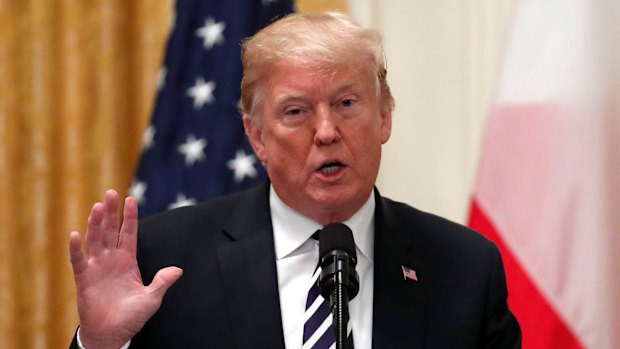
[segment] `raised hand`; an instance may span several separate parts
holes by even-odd
[[[108,190],[102,203],[95,203],[89,216],[84,251],[82,247],[82,237],[78,231],[71,232],[69,245],[71,260],[77,291],[78,310],[80,319],[80,338],[85,348],[119,348],[136,334],[159,308],[163,297],[168,288],[182,275],[182,269],[175,267],[168,267],[160,270],[155,276],[151,284],[146,287],[142,282],[136,259],[137,231],[137,204],[134,198],[129,197],[125,199],[122,227],[118,213],[118,194],[112,190]]]

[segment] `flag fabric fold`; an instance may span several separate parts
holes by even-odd
[[[590,1],[586,0],[522,0],[517,2],[515,21],[509,36],[495,100],[490,116],[470,217],[470,226],[497,242],[505,262],[510,295],[509,302],[522,327],[525,348],[620,348],[620,42],[620,3],[615,0]]]
[[[242,70],[240,58],[241,41],[271,22],[275,18],[285,15],[293,10],[293,0],[178,0],[163,66],[158,77],[159,89],[151,124],[144,133],[141,158],[129,193],[136,198],[139,204],[140,218],[172,208],[188,205],[213,197],[226,194],[253,186],[266,178],[265,170],[254,155],[244,134],[239,105]]]

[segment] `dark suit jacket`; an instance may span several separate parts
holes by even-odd
[[[200,205],[173,210],[144,220],[140,223],[138,259],[143,278],[148,284],[160,268],[176,264],[184,270],[183,276],[167,293],[159,310],[132,341],[131,348],[284,348],[276,270],[275,255],[268,197],[269,185],[265,184],[249,191],[210,201]],[[507,293],[501,257],[496,247],[482,236],[462,226],[382,197],[377,192],[375,217],[374,302],[373,335],[373,348],[520,348],[521,336],[519,325],[507,307]],[[419,281],[406,280],[403,276],[402,265],[416,270]]]

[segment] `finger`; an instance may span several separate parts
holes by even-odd
[[[70,259],[74,275],[77,281],[78,276],[82,274],[86,269],[88,264],[84,253],[82,249],[82,238],[79,232],[74,231],[70,233],[69,244]]]
[[[183,270],[177,267],[171,266],[173,267],[169,267],[161,269],[157,272],[152,282],[148,287],[148,292],[153,294],[158,300],[161,300],[170,286],[180,278],[183,273]]]
[[[136,200],[132,197],[127,197],[124,204],[123,221],[120,232],[118,247],[126,250],[136,255],[137,236],[138,214],[138,210]]]
[[[104,213],[104,207],[102,203],[95,203],[92,208],[90,214],[88,218],[86,238],[86,248],[89,254],[97,255],[101,252],[102,248],[102,225]]]
[[[102,241],[104,248],[115,248],[117,245],[119,233],[118,195],[116,191],[112,190],[108,190],[105,194],[104,201],[104,212],[102,228],[103,230],[103,234]]]

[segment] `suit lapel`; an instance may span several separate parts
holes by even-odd
[[[415,242],[415,237],[405,233],[405,229],[399,228],[397,218],[390,203],[379,195],[376,190],[375,235],[374,273],[373,348],[423,348],[425,331],[426,301],[424,279],[426,269],[416,250],[419,246]],[[402,266],[415,270],[419,281],[405,279]]]
[[[268,199],[269,183],[251,192],[240,205],[233,217],[224,227],[224,233],[230,237],[232,242],[218,249],[218,256],[231,319],[234,325],[233,334],[238,348],[284,348],[273,236]],[[415,237],[399,227],[391,204],[376,192],[374,273],[373,348],[423,348],[424,343],[426,302],[424,279],[426,269],[416,250],[419,246],[415,241]],[[403,278],[402,266],[414,269],[418,278],[418,282]]]
[[[269,209],[268,197],[269,185],[266,184],[253,191],[246,197],[228,223],[224,228],[224,232],[234,241],[218,249],[217,254],[220,265],[224,287],[226,291],[230,316],[234,327],[233,334],[238,348],[284,348],[282,329],[274,245]]]

